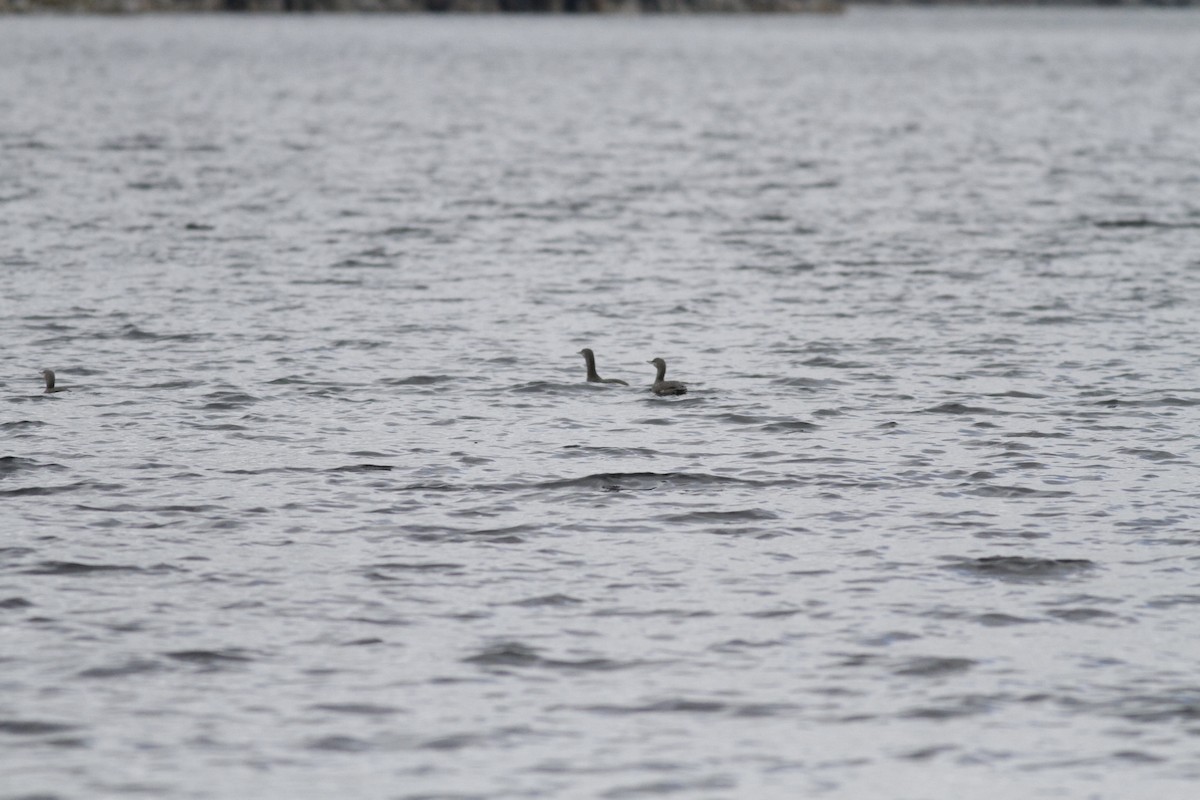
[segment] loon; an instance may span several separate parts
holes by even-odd
[[[665,381],[666,367],[666,362],[661,358],[656,358],[647,363],[655,365],[657,372],[655,381],[651,387],[651,391],[658,396],[682,395],[687,393],[686,385],[677,381]]]
[[[55,387],[56,375],[51,369],[44,369],[41,373],[45,383],[45,389],[43,393],[56,393],[70,390],[65,387]]]
[[[628,383],[619,379],[604,379],[599,376],[596,370],[594,352],[589,348],[585,348],[578,352],[585,358],[587,370],[587,382],[592,383],[599,383],[614,384],[628,386]]]

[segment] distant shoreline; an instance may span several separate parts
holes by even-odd
[[[436,13],[475,14],[501,13],[552,14],[676,14],[839,13],[845,10],[845,0],[0,0],[0,14],[106,14],[119,15],[189,13],[299,13]]]
[[[560,14],[741,14],[842,13],[848,5],[931,7],[935,6],[995,8],[1002,7],[1189,7],[1200,5],[1200,0],[0,0],[0,14],[90,14],[123,15],[185,13],[242,13],[265,14],[288,13],[486,14],[493,13]]]

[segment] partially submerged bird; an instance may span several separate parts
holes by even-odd
[[[55,384],[56,379],[55,374],[51,369],[43,369],[41,374],[45,382],[45,389],[43,393],[56,393],[70,390],[65,387],[56,387]]]
[[[628,383],[619,379],[604,379],[599,376],[596,370],[595,359],[593,351],[589,348],[585,348],[578,352],[585,358],[587,373],[587,382],[613,384],[628,386]]]
[[[681,382],[665,380],[666,368],[666,362],[661,358],[656,358],[648,362],[656,366],[657,372],[655,381],[651,387],[651,391],[658,396],[682,395],[687,393],[686,385]]]

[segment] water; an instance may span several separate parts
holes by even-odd
[[[591,19],[401,18],[9,18],[0,23],[0,431],[0,797],[312,798],[1191,797],[1200,772],[1198,409],[1196,307],[1200,297],[1200,16],[1190,12],[856,10],[844,17]],[[691,388],[683,399],[649,395],[655,355]],[[583,384],[582,346],[631,389]],[[42,396],[38,371],[48,366],[71,391]]]

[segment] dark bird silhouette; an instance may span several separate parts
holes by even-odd
[[[656,395],[661,396],[681,395],[686,394],[687,390],[686,385],[681,382],[665,380],[666,370],[666,362],[661,358],[656,358],[647,363],[655,365],[657,372],[655,381],[650,388]]]
[[[613,384],[628,386],[628,383],[619,379],[604,379],[599,376],[596,370],[594,352],[589,348],[585,348],[578,352],[585,358],[587,370],[586,382]]]
[[[45,389],[43,393],[55,393],[70,390],[65,387],[56,387],[56,377],[54,372],[49,369],[43,369],[41,374],[45,382]]]

